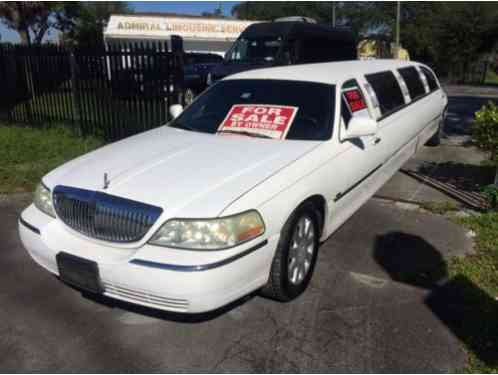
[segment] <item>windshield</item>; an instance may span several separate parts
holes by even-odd
[[[332,130],[332,121],[335,105],[335,86],[325,84],[309,82],[276,80],[266,80],[228,80],[218,82],[193,102],[178,118],[171,122],[169,126],[193,131],[223,135],[234,135],[255,136],[265,138],[296,140],[325,140],[330,138]]]
[[[280,36],[271,35],[273,36],[246,38],[238,38],[226,56],[225,61],[228,62],[247,63],[254,62],[274,62],[282,44],[283,38]]]

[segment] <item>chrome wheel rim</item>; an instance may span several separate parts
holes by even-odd
[[[301,284],[308,274],[310,270],[315,250],[315,229],[311,218],[307,216],[303,216],[298,221],[294,228],[294,229],[290,244],[288,260],[288,279],[291,284],[296,285]]]

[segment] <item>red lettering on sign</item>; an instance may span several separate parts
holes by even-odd
[[[217,132],[224,133],[249,132],[255,134],[265,135],[277,139],[284,139],[291,125],[298,110],[297,107],[288,106],[249,104],[234,104],[226,117],[219,127]]]
[[[362,96],[361,92],[357,89],[355,89],[344,92],[344,95],[352,112],[354,112],[368,108]]]

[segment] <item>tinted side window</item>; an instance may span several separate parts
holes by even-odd
[[[365,75],[366,79],[372,87],[376,94],[380,107],[382,115],[389,114],[405,104],[402,92],[398,83],[394,75],[391,71],[383,72]]]
[[[436,79],[433,73],[428,69],[422,66],[420,68],[426,77],[428,82],[429,87],[431,92],[437,90],[439,87]]]
[[[412,100],[417,98],[425,94],[424,86],[421,80],[417,70],[413,67],[407,67],[405,68],[398,69],[398,71],[404,80],[408,88],[409,93]]]

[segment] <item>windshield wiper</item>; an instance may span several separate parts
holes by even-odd
[[[227,133],[244,135],[246,136],[260,138],[272,139],[274,138],[267,135],[254,133],[246,131],[242,131],[224,130],[219,130],[221,131],[217,131],[217,133]]]

